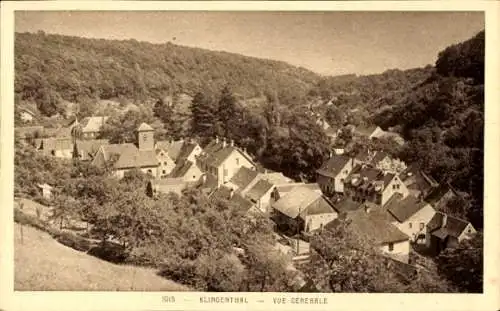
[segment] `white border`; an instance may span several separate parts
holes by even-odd
[[[261,310],[324,310],[373,310],[377,308],[384,310],[469,310],[496,310],[500,308],[499,266],[500,256],[498,239],[500,226],[499,199],[500,172],[499,165],[499,114],[498,102],[500,65],[498,59],[499,37],[499,3],[495,1],[418,1],[300,2],[228,2],[224,1],[202,2],[198,1],[174,2],[91,1],[85,2],[62,1],[38,2],[2,2],[1,21],[1,104],[1,164],[0,173],[2,184],[0,195],[1,201],[0,218],[3,222],[0,228],[1,249],[0,256],[0,308],[8,310],[85,310],[93,309],[106,310],[201,310],[209,309],[224,310],[244,309]],[[486,24],[486,88],[485,175],[485,281],[483,294],[300,294],[307,297],[328,297],[328,305],[298,305],[294,304],[274,305],[272,297],[296,297],[298,294],[264,293],[244,293],[222,294],[226,296],[245,296],[251,302],[262,298],[266,303],[252,303],[247,305],[223,304],[199,304],[200,296],[216,296],[216,294],[191,293],[175,293],[177,304],[166,304],[161,302],[161,296],[166,293],[146,292],[13,292],[13,217],[12,213],[13,173],[13,90],[14,78],[13,58],[14,10],[85,10],[131,10],[136,11],[173,10],[306,11],[322,11],[326,10],[345,11],[484,11]]]

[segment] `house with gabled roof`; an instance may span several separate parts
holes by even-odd
[[[255,212],[255,204],[250,201],[242,196],[241,194],[237,193],[231,188],[223,185],[223,186],[218,187],[215,191],[211,193],[209,197],[211,201],[221,200],[228,201],[232,206],[236,207],[242,211],[246,213],[251,213]]]
[[[162,179],[153,179],[149,181],[146,189],[148,196],[155,197],[161,193],[167,194],[174,193],[180,196],[182,195],[182,191],[190,186],[194,186],[197,182],[187,182],[180,178],[166,178]]]
[[[183,178],[184,181],[189,182],[187,181],[192,181],[199,180],[204,173],[201,170],[197,164],[191,161],[186,159],[176,164],[175,166],[168,176],[168,177],[173,178]]]
[[[109,144],[109,141],[105,139],[91,139],[87,140],[75,140],[73,152],[77,152],[76,157],[83,161],[91,161],[99,150],[100,146]],[[74,153],[72,157],[75,157]]]
[[[373,125],[366,125],[368,126],[363,125],[359,125],[354,128],[354,134],[365,137],[370,138],[376,138],[381,137],[384,133],[384,132],[379,126]]]
[[[349,174],[352,170],[354,166],[354,160],[348,156],[340,155],[334,155],[322,165],[320,169],[317,170],[317,182],[320,186],[322,191],[326,195],[330,196],[336,193],[344,193],[344,180]]]
[[[390,222],[386,212],[375,206],[365,204],[362,208],[356,209],[346,214],[346,218],[349,220],[349,224],[360,237],[365,238],[368,242],[373,243],[378,247],[382,254],[389,257],[402,262],[408,263],[410,250],[410,241],[409,236],[392,224]]]
[[[219,185],[225,184],[227,182],[234,176],[241,167],[255,168],[255,164],[252,158],[243,150],[234,145],[234,141],[227,142],[225,139],[220,140],[217,138],[207,146],[206,146],[201,154],[196,157],[197,163],[202,170],[215,176]]]
[[[238,170],[226,184],[229,188],[230,187],[239,193],[244,194],[256,183],[259,181],[259,173],[254,169],[249,168],[242,166]]]
[[[437,181],[429,175],[424,172],[415,164],[411,164],[404,171],[399,174],[400,179],[402,180],[408,189],[411,195],[418,197],[426,197],[433,189],[439,185]]]
[[[255,204],[255,207],[265,214],[271,213],[269,209],[271,201],[271,196],[274,189],[274,185],[264,179],[261,179],[251,187],[245,194],[245,198]]]
[[[148,174],[153,177],[159,177],[158,170],[159,164],[156,152],[154,148],[154,129],[143,122],[137,129],[137,146],[131,143],[117,144],[101,145],[92,162],[95,165],[103,167],[104,166],[108,166],[112,168],[116,177],[122,178],[127,171],[135,169],[139,169],[143,172]]]
[[[155,149],[156,157],[158,161],[158,177],[161,178],[167,178],[171,173],[176,167],[176,163],[172,160],[168,154],[168,152],[162,149]]]
[[[388,200],[396,193],[398,193],[405,197],[409,194],[408,190],[398,176],[392,173],[385,172],[367,165],[361,165],[357,164],[352,170],[348,176],[344,180],[344,193],[353,200],[362,203],[366,201],[373,202],[381,207],[385,205]]]
[[[70,129],[76,125],[80,125],[82,130],[82,139],[93,139],[97,138],[100,134],[102,126],[104,125],[109,118],[108,116],[92,116],[90,117],[86,117],[79,121],[77,118],[68,125]]]
[[[35,114],[32,110],[25,107],[19,107],[18,109],[20,118],[21,120],[22,121],[26,123],[32,122],[35,116]]]
[[[432,206],[428,203],[419,198],[409,195],[404,198],[398,193],[393,195],[384,207],[393,218],[392,224],[399,228],[403,232],[410,237],[412,241],[416,241],[425,240],[426,232],[426,226],[434,216],[436,212]]]
[[[38,149],[42,154],[47,155],[53,156],[59,158],[71,159],[73,156],[73,142],[71,138],[65,138],[51,137],[49,138],[42,138],[39,143]]]
[[[441,212],[436,212],[434,216],[427,225],[426,230],[426,246],[436,253],[438,253],[446,248],[454,248],[458,246],[458,244],[467,239],[471,239],[477,232],[470,222]]]
[[[440,210],[445,207],[448,202],[454,198],[458,197],[459,195],[455,189],[448,183],[443,183],[433,188],[425,197],[425,200],[431,204],[436,210]]]
[[[320,193],[304,187],[296,187],[291,191],[271,204],[272,210],[271,217],[281,231],[292,233],[305,232],[307,233],[322,228],[329,223],[338,217],[338,213],[331,202]]]

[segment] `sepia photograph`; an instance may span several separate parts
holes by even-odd
[[[426,11],[106,10],[17,10],[13,12],[13,217],[13,291],[163,292],[163,303],[177,298],[167,292],[236,292],[242,295],[197,297],[199,303],[248,303],[245,293],[298,293],[286,303],[325,305],[328,296],[313,296],[318,293],[484,293],[484,288],[485,88],[485,11]]]

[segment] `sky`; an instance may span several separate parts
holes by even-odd
[[[389,69],[408,69],[434,64],[439,52],[448,46],[468,39],[484,28],[484,14],[480,12],[294,12],[276,12],[136,11],[16,11],[15,16],[15,32],[34,32],[41,30],[50,33],[94,38],[117,39],[133,39],[155,43],[171,42],[175,44],[236,53],[255,57],[279,60],[304,67],[322,75],[363,74],[380,73]]]

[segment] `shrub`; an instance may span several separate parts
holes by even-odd
[[[124,263],[129,256],[129,254],[126,249],[122,246],[115,243],[107,242],[91,248],[88,252],[88,254],[107,261],[114,263]]]
[[[55,239],[60,243],[64,245],[72,248],[79,251],[83,251],[85,252],[89,251],[92,247],[93,246],[91,242],[84,238],[74,234],[67,232],[63,232],[55,236]]]

